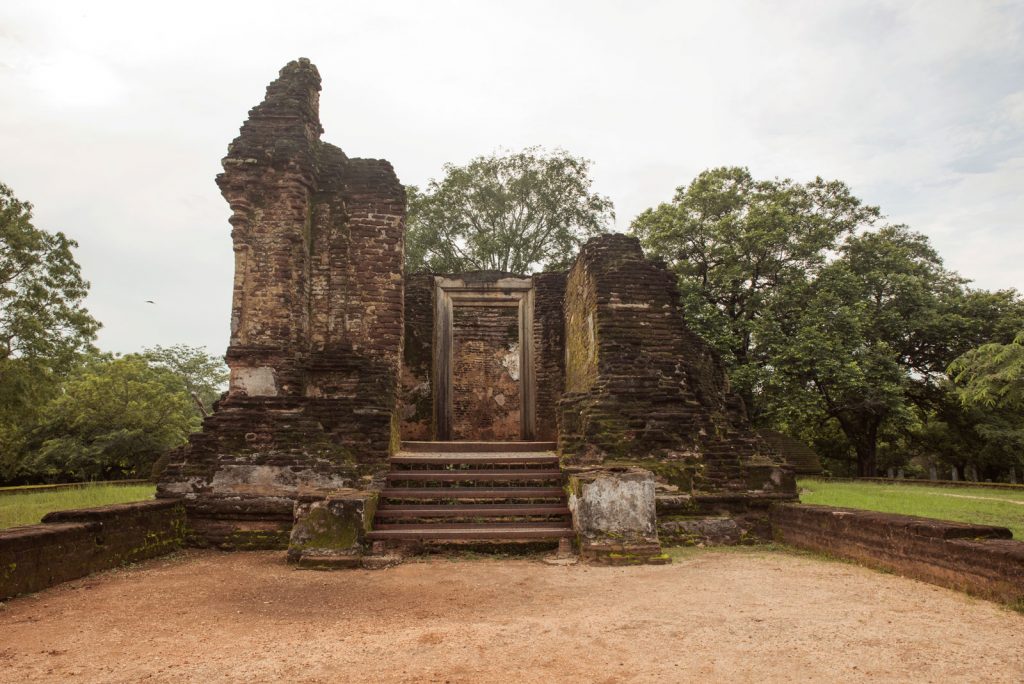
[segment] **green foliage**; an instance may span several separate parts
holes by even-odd
[[[933,383],[943,368],[950,342],[948,321],[956,302],[962,280],[943,269],[941,261],[924,237],[899,226],[892,226],[848,238],[834,261],[823,267],[816,278],[790,290],[760,331],[772,369],[765,398],[782,401],[793,393],[809,392],[825,415],[836,420],[856,452],[860,475],[874,475],[877,467],[877,445],[883,429],[903,429],[913,421],[913,397],[930,393],[923,386]]]
[[[910,454],[919,454],[934,462],[944,458],[938,451],[922,452],[926,434],[941,425],[963,431],[958,440],[975,444],[976,465],[983,464],[982,452],[1005,466],[1016,432],[1002,417],[949,414],[947,365],[971,348],[1024,327],[1024,305],[1014,291],[987,292],[968,289],[965,280],[947,270],[925,237],[902,226],[882,225],[879,209],[865,205],[840,182],[817,179],[803,186],[788,180],[756,181],[746,169],[722,168],[704,172],[688,186],[680,187],[673,202],[642,213],[631,226],[650,252],[663,258],[679,275],[682,301],[690,326],[714,346],[729,367],[732,385],[745,400],[755,421],[812,442],[822,455],[843,462],[853,458],[860,475],[874,475],[880,464],[903,465]]]
[[[57,394],[61,380],[78,360],[79,355],[88,350],[99,326],[82,305],[89,288],[71,251],[78,245],[61,233],[50,233],[33,227],[30,204],[17,199],[9,187],[0,183],[0,479],[13,468],[26,445],[26,427],[37,421],[40,408]]]
[[[63,368],[72,363],[76,355],[89,346],[99,326],[81,304],[88,291],[88,283],[82,279],[79,267],[71,251],[78,245],[60,232],[51,233],[35,228],[31,222],[31,205],[16,198],[9,187],[0,183],[0,362],[15,358],[40,360],[52,368]]]
[[[93,360],[75,371],[63,385],[61,394],[43,408],[41,421],[30,437],[31,449],[20,463],[16,478],[52,481],[103,480],[148,475],[154,461],[167,450],[183,444],[188,434],[199,427],[192,401],[184,389],[180,378],[168,369],[152,366],[138,355],[121,358]]]
[[[921,419],[911,430],[900,446],[908,453],[938,467],[948,478],[951,465],[963,473],[967,465],[975,466],[981,479],[999,481],[1006,477],[1008,469],[1024,466],[1024,416],[1017,410],[1001,409],[962,403],[957,391],[946,383],[945,392],[929,409],[920,413]],[[898,466],[902,464],[894,460],[892,465]]]
[[[879,208],[863,205],[843,183],[819,178],[805,185],[786,180],[757,181],[746,168],[726,167],[703,171],[690,185],[679,187],[672,202],[647,210],[634,220],[630,230],[639,237],[646,250],[665,259],[679,275],[682,303],[690,324],[717,348],[734,374],[733,383],[746,394],[759,382],[745,366],[757,355],[756,336],[758,324],[792,285],[802,283],[825,265],[828,254],[837,248],[841,238],[874,223],[879,218]]]
[[[168,347],[156,346],[144,350],[141,356],[152,366],[169,370],[181,380],[188,394],[199,399],[208,412],[224,390],[229,377],[228,370],[222,359],[208,354],[205,348],[180,344]],[[196,407],[197,414],[202,418],[202,412]]]
[[[445,165],[445,176],[441,181],[431,180],[424,192],[414,187],[407,188],[409,207],[407,224],[406,269],[410,272],[425,270],[441,273],[486,270],[526,274],[539,269],[563,269],[567,267],[581,244],[591,237],[605,231],[614,216],[611,200],[591,192],[590,162],[560,150],[546,152],[535,146],[517,153],[476,157],[465,166]]]
[[[958,394],[965,405],[990,407],[1020,410],[1024,408],[1024,330],[1009,344],[989,343],[971,350],[954,360],[948,369],[958,387]]]
[[[149,348],[142,354],[118,358],[99,354],[91,345],[99,325],[82,305],[89,288],[72,254],[76,244],[62,233],[48,233],[32,226],[30,205],[15,198],[9,187],[0,184],[0,482],[72,481],[149,475],[151,463],[168,450],[184,443],[186,436],[198,427],[202,414],[189,394],[193,393],[208,407],[216,399],[227,377],[224,364],[199,348],[182,345]]]

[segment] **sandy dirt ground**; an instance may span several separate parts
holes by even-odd
[[[132,568],[101,574],[9,602],[0,609],[0,682],[422,682],[828,681],[977,682],[1024,682],[1024,615],[948,590],[855,566],[777,551],[707,551],[688,554],[669,566],[632,568],[554,567],[532,559],[427,560],[378,571],[321,572],[291,569],[279,553],[223,553],[190,551]]]

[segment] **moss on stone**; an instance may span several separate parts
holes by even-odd
[[[283,549],[288,546],[289,532],[285,530],[237,530],[229,535],[225,541],[220,545],[224,548],[239,550],[272,550]]]
[[[344,549],[353,546],[359,538],[359,527],[354,520],[344,518],[334,515],[325,508],[313,508],[309,513],[306,522],[307,529],[311,532],[308,538],[302,545],[307,548],[334,549]]]
[[[652,472],[659,481],[678,487],[680,492],[688,492],[692,491],[694,481],[700,468],[694,463],[686,461],[674,460],[644,459],[620,459],[618,460],[606,461],[604,465],[612,467],[638,467]]]
[[[395,454],[401,449],[401,436],[400,421],[397,411],[391,413],[390,424],[389,454]]]

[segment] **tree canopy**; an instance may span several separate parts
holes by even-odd
[[[0,183],[0,482],[20,483],[148,476],[153,463],[170,449],[183,444],[188,434],[200,426],[201,413],[190,394],[194,393],[207,407],[216,399],[227,376],[224,364],[200,348],[185,345],[159,346],[123,358],[98,352],[92,344],[100,324],[89,314],[84,304],[89,287],[72,252],[78,245],[61,232],[52,233],[34,227],[30,204],[17,199],[9,187]]]
[[[1016,292],[971,290],[964,279],[947,269],[927,238],[903,226],[886,224],[879,208],[863,204],[844,183],[817,178],[805,185],[788,180],[757,180],[744,168],[718,168],[701,173],[691,184],[679,188],[672,202],[641,213],[631,226],[649,252],[663,258],[678,273],[682,302],[690,326],[709,341],[726,362],[734,388],[741,394],[755,423],[801,436],[840,462],[850,458],[860,475],[874,475],[882,460],[902,465],[911,456],[962,458],[936,448],[935,434],[957,430],[960,443],[986,444],[974,451],[1003,459],[1015,428],[1002,417],[965,412],[959,401],[950,401],[949,363],[972,348],[993,340],[1008,341],[1024,324],[1024,305]]]
[[[66,367],[76,355],[91,344],[100,325],[83,306],[89,285],[83,278],[72,253],[78,244],[61,232],[50,233],[32,226],[31,204],[18,200],[8,186],[0,183],[0,362],[19,358],[42,363],[55,368]]]
[[[185,390],[181,378],[169,369],[153,366],[140,356],[128,356],[123,358],[94,360],[80,367],[63,386],[61,394],[44,407],[42,420],[32,436],[38,447],[30,452],[21,465],[22,473],[49,480],[69,479],[74,480],[113,479],[133,476],[148,477],[153,463],[168,450],[183,444],[188,434],[200,427],[193,402]]]
[[[209,412],[213,404],[220,396],[224,389],[229,377],[227,368],[221,359],[210,355],[205,348],[181,344],[177,344],[167,347],[158,345],[144,350],[141,355],[150,365],[168,370],[178,377],[187,393],[204,406],[202,410],[197,409],[202,416],[203,411]]]
[[[424,190],[411,186],[407,188],[409,203],[407,223],[406,267],[409,272],[427,270],[440,273],[479,270],[526,273],[541,269],[565,269],[584,241],[593,236],[606,231],[614,217],[612,202],[607,198],[591,191],[590,162],[561,150],[547,152],[538,147],[531,147],[519,152],[476,157],[464,166],[445,165],[443,179],[430,181]]]
[[[948,361],[951,326],[959,300],[961,279],[943,268],[941,260],[924,237],[901,226],[887,226],[876,232],[850,236],[840,248],[838,257],[820,270],[816,278],[789,290],[759,331],[764,344],[763,355],[772,370],[765,395],[777,406],[785,404],[785,397],[807,391],[827,417],[835,419],[856,453],[860,475],[873,475],[877,468],[877,445],[884,426],[906,423],[915,398],[923,400]]]
[[[1024,330],[1008,344],[990,343],[971,350],[954,360],[948,369],[959,389],[959,395],[964,404],[1002,409],[1024,410]]]
[[[207,408],[218,397],[227,372],[222,361],[210,355],[202,348],[185,345],[149,348],[142,353],[120,357],[96,352],[81,356],[77,365],[55,384],[55,390],[36,407],[30,419],[11,427],[10,453],[0,460],[0,482],[50,482],[149,476],[155,464],[172,449],[185,443],[187,436],[200,428],[203,415],[193,399],[197,396]]]
[[[843,237],[874,224],[880,216],[879,208],[865,205],[842,182],[817,179],[804,185],[788,180],[755,180],[746,168],[726,167],[705,170],[689,185],[678,188],[672,201],[641,213],[630,226],[649,252],[660,256],[679,274],[682,304],[688,319],[722,354],[737,387],[748,399],[757,379],[749,376],[747,365],[755,353],[755,328],[787,288],[818,272]]]
[[[32,205],[16,198],[10,187],[0,183],[0,470],[17,459],[25,443],[25,426],[37,421],[39,409],[58,392],[60,382],[78,361],[79,356],[90,349],[100,324],[83,307],[88,288],[73,254],[76,243],[61,232],[52,233],[36,228],[32,222]]]

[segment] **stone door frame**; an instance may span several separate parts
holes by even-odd
[[[453,311],[455,306],[477,306],[518,307],[518,320],[520,367],[520,440],[533,440],[536,432],[536,396],[533,330],[534,304],[534,290],[532,278],[503,277],[492,281],[480,282],[435,275],[433,363],[434,411],[435,439],[444,441],[452,439],[452,422],[454,409],[453,384]]]

